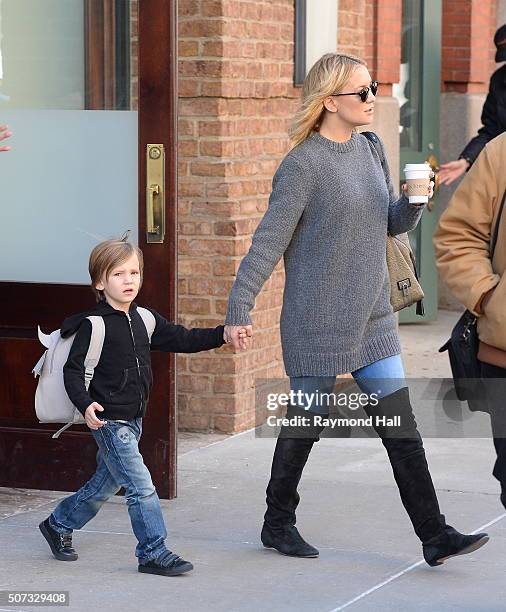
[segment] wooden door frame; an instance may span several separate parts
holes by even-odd
[[[61,326],[61,318],[54,310],[55,300],[64,299],[66,314],[80,312],[93,305],[94,299],[89,286],[33,283],[0,282],[2,304],[0,318],[0,367],[10,361],[14,378],[7,381],[4,373],[0,392],[0,486],[63,490],[74,490],[82,485],[95,469],[96,444],[86,426],[75,426],[55,441],[50,436],[59,426],[38,424],[33,408],[34,380],[29,370],[43,351],[37,339],[37,323],[47,332]],[[139,37],[138,60],[139,69],[138,210],[139,245],[144,253],[146,265],[143,287],[138,302],[152,306],[171,321],[176,319],[177,244],[176,240],[177,204],[177,0],[151,0],[139,3],[138,21]],[[175,373],[175,355],[152,353],[155,383],[144,423],[141,448],[160,498],[176,497],[176,473],[177,427]],[[161,244],[146,244],[146,147],[148,143],[164,143],[166,152],[165,180],[166,188],[166,223],[165,242]],[[44,463],[41,467],[34,465],[37,459]]]
[[[152,0],[148,3],[139,0],[139,64],[142,68],[139,80],[139,126],[139,244],[145,253],[149,253],[149,268],[143,284],[142,295],[146,304],[152,304],[171,321],[175,321],[177,314],[177,84],[177,0]],[[145,449],[152,445],[155,464],[157,468],[155,484],[160,498],[174,498],[177,494],[177,421],[176,398],[176,363],[174,354],[152,353],[153,371],[155,383],[151,403],[161,405],[164,397],[168,398],[167,414],[164,408],[152,413],[149,423],[149,432],[144,441]],[[146,244],[146,146],[153,143],[164,143],[166,151],[165,182],[166,189],[165,202],[166,228],[164,244]],[[157,279],[169,278],[167,293],[160,295]],[[160,82],[159,73],[166,74],[165,82]]]

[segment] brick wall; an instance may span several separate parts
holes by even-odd
[[[368,0],[339,0],[338,7],[338,50],[347,53],[355,55],[369,62],[372,57],[368,58],[365,53],[367,38],[366,33],[368,24],[366,16]]]
[[[181,0],[179,4],[179,226],[178,309],[180,322],[188,326],[212,326],[223,323],[229,292],[241,259],[248,251],[253,233],[267,206],[273,174],[288,148],[287,129],[300,92],[293,88],[293,0],[248,1],[230,0]],[[188,429],[235,431],[254,425],[254,377],[284,377],[278,326],[281,307],[284,273],[281,261],[257,299],[253,314],[254,338],[251,351],[235,354],[231,346],[205,353],[178,357],[178,395],[180,427]]]
[[[443,0],[442,55],[442,91],[455,91],[465,93],[487,92],[490,75],[497,67],[494,61],[495,49],[493,38],[496,28],[496,0]]]
[[[399,81],[399,67],[400,63],[402,15],[402,0],[339,0],[338,49],[359,56],[367,62],[369,71],[381,84],[380,95],[385,96],[391,95],[391,84]]]

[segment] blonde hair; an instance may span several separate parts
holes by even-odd
[[[356,56],[336,53],[327,53],[316,62],[309,71],[304,81],[302,92],[302,99],[300,109],[296,112],[289,131],[289,135],[293,146],[300,144],[314,131],[318,131],[325,111],[323,104],[324,99],[336,92],[340,92],[349,79],[354,70],[361,65],[366,66],[366,62]]]
[[[89,260],[89,272],[91,280],[91,287],[97,302],[103,301],[105,298],[104,292],[95,287],[105,276],[106,280],[114,268],[121,264],[135,254],[137,255],[139,261],[140,281],[140,287],[142,284],[144,263],[142,251],[135,245],[127,241],[128,231],[122,238],[106,240],[100,243],[92,250]]]

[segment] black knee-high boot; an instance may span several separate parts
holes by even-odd
[[[295,511],[300,499],[297,489],[302,473],[314,443],[319,440],[318,435],[322,428],[315,434],[314,430],[304,431],[304,428],[291,428],[283,427],[278,437],[273,458],[270,479],[266,492],[267,511],[264,516],[264,523],[261,535],[261,540],[265,547],[273,548],[286,555],[302,557],[315,557],[319,556],[319,551],[304,540],[295,526],[296,520]],[[292,408],[286,416],[292,416],[299,412]],[[302,411],[301,416],[307,417],[307,412]]]
[[[374,418],[375,428],[387,451],[402,502],[408,514],[417,535],[423,543],[424,557],[429,565],[440,565],[445,559],[458,554],[464,554],[477,549],[488,541],[488,534],[463,535],[445,523],[445,517],[441,514],[436,494],[425,456],[422,440],[417,428],[410,402],[408,388],[404,387],[390,395],[380,399],[377,407],[369,406],[365,410]],[[388,419],[392,419],[396,416],[400,416],[400,425],[389,425]],[[384,420],[375,423],[377,417]]]

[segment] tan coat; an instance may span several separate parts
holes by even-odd
[[[489,244],[493,234],[502,198],[506,188],[506,132],[488,143],[456,190],[447,208],[441,216],[438,227],[433,238],[440,275],[460,302],[478,316],[478,335],[482,342],[506,351],[506,244],[506,204],[502,215],[493,262],[489,258]],[[495,287],[483,313],[479,304],[486,292]]]

